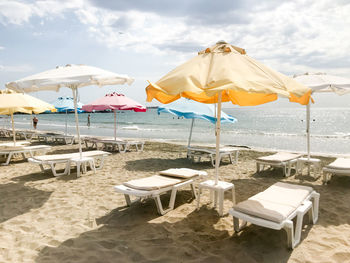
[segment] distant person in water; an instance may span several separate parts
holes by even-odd
[[[87,126],[90,127],[90,114],[88,114],[87,121]]]
[[[34,129],[37,129],[37,126],[38,120],[36,116],[34,116],[33,121],[33,125]]]

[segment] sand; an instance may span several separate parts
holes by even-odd
[[[135,203],[130,207],[126,207],[123,195],[115,192],[113,186],[128,180],[152,175],[160,170],[175,167],[186,167],[207,171],[210,177],[214,176],[214,170],[209,161],[193,164],[186,159],[186,153],[183,146],[152,142],[146,144],[144,152],[115,153],[108,157],[103,169],[94,174],[90,171],[77,178],[74,170],[70,176],[56,178],[49,172],[41,173],[39,166],[19,159],[14,161],[8,166],[0,166],[0,262],[350,262],[350,177],[333,177],[330,184],[322,186],[321,177],[316,180],[311,176],[303,175],[294,175],[288,178],[283,177],[280,169],[264,171],[256,175],[255,158],[269,153],[246,150],[241,151],[237,165],[226,162],[220,167],[221,180],[234,183],[237,201],[242,201],[279,181],[290,182],[311,186],[321,194],[319,220],[316,225],[304,225],[301,244],[293,250],[287,249],[286,232],[273,230],[251,225],[238,234],[234,234],[232,219],[227,213],[232,204],[229,193],[225,197],[223,217],[219,217],[217,211],[210,206],[208,192],[204,191],[200,209],[196,211],[196,203],[192,198],[188,188],[178,193],[174,210],[163,216],[158,215],[153,199]],[[54,146],[51,153],[69,152],[78,147],[74,146]],[[322,158],[323,164],[329,163],[332,158]],[[168,194],[161,199],[165,202],[170,198]]]

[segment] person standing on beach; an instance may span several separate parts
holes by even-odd
[[[90,114],[88,114],[87,121],[87,126],[90,127]]]
[[[35,130],[37,127],[38,120],[36,116],[34,116],[33,121],[33,126]]]

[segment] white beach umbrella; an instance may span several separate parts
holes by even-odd
[[[6,87],[17,91],[26,92],[31,92],[47,90],[52,90],[57,91],[62,87],[67,87],[73,90],[72,91],[74,100],[75,114],[76,128],[79,144],[80,159],[82,156],[82,149],[80,137],[77,108],[77,102],[78,88],[91,85],[96,85],[100,87],[106,85],[112,85],[128,83],[130,85],[134,80],[126,75],[121,75],[95,67],[83,65],[72,65],[68,64],[68,65],[43,72],[15,81],[7,83]]]
[[[343,95],[350,92],[350,79],[345,78],[324,73],[303,73],[305,74],[294,75],[293,78],[298,82],[312,89],[312,93],[318,92],[317,93],[333,92],[339,95]],[[310,158],[310,103],[308,103],[306,108],[307,112],[306,115],[306,119],[307,147],[307,151],[308,161]]]

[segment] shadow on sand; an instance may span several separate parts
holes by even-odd
[[[0,184],[0,223],[15,217],[23,214],[33,209],[41,207],[49,198],[52,192],[44,191],[33,188],[23,185],[23,183],[8,183],[6,184]]]

